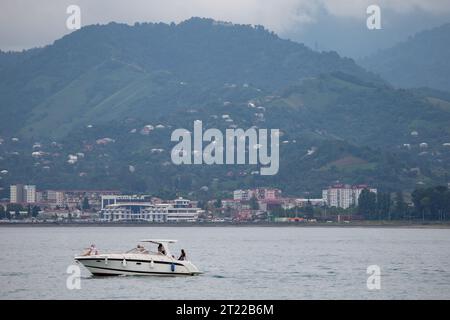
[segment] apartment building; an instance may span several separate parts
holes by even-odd
[[[331,186],[326,189],[322,190],[322,198],[326,205],[330,207],[347,208],[358,205],[358,200],[361,193],[365,188],[372,192],[377,193],[377,189],[370,188],[366,185],[356,185],[340,184],[336,184],[338,185]]]

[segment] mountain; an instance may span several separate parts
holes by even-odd
[[[221,23],[208,19],[193,18],[179,24],[137,24],[133,26],[113,23],[103,26],[89,26],[62,38],[26,59],[17,59],[21,63],[13,63],[2,69],[0,77],[0,93],[2,97],[0,108],[0,116],[7,120],[1,132],[13,133],[18,126],[12,123],[23,122],[20,133],[30,137],[44,137],[50,135],[56,138],[63,136],[80,123],[103,121],[127,115],[152,118],[154,114],[170,108],[200,101],[197,97],[191,97],[185,88],[180,88],[180,83],[187,83],[202,90],[214,85],[247,83],[259,89],[274,90],[306,78],[329,72],[340,71],[369,81],[382,82],[379,78],[357,66],[353,60],[339,57],[335,52],[317,53],[301,44],[282,39],[261,27]]]
[[[340,73],[333,73],[328,75],[323,75],[315,79],[306,80],[300,84],[286,88],[278,99],[272,101],[265,106],[267,110],[274,108],[280,112],[287,110],[292,113],[289,117],[297,126],[299,130],[306,130],[310,132],[320,132],[321,136],[346,141],[359,146],[381,147],[387,149],[394,149],[407,143],[413,143],[411,139],[411,132],[415,131],[420,133],[420,141],[437,144],[447,141],[450,137],[450,115],[448,105],[450,97],[438,95],[433,92],[427,91],[395,89],[391,87],[363,82],[353,77]]]
[[[86,27],[59,40],[47,47],[30,52],[0,55],[0,139],[0,171],[7,170],[0,180],[0,188],[19,182],[35,183],[41,188],[110,188],[133,192],[151,192],[162,196],[179,192],[200,198],[229,192],[231,189],[264,185],[280,187],[288,194],[307,194],[318,196],[321,188],[337,181],[358,184],[367,183],[385,190],[414,189],[417,184],[448,183],[450,168],[450,97],[445,92],[429,89],[396,89],[377,76],[361,68],[352,60],[340,57],[335,53],[317,53],[301,44],[281,39],[261,27],[228,24],[208,19],[194,18],[179,24],[138,24],[131,26],[112,23],[107,25]],[[177,166],[171,162],[171,132],[178,127],[192,130],[194,120],[202,120],[204,128],[218,128],[223,132],[228,128],[277,128],[282,132],[280,151],[280,170],[276,176],[261,176],[253,173],[258,169],[255,165]]]
[[[383,50],[358,62],[359,64],[379,75],[393,84],[400,87],[427,87],[442,90],[450,91],[450,23],[436,28],[418,33],[407,40],[389,49]]]
[[[16,65],[19,64],[37,53],[42,49],[40,48],[35,48],[33,49],[32,49],[20,52],[4,52],[0,50],[0,71],[5,68],[12,65]]]

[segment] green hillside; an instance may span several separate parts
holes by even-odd
[[[213,195],[224,194],[235,188],[267,185],[279,187],[289,194],[318,196],[321,188],[337,181],[345,183],[366,183],[385,190],[412,190],[419,185],[446,184],[450,179],[450,98],[447,93],[431,89],[396,89],[354,63],[333,53],[317,53],[300,44],[281,39],[261,27],[226,24],[207,19],[194,18],[177,25],[153,24],[90,26],[73,33],[44,48],[12,55],[0,54],[0,139],[0,170],[7,170],[0,181],[4,196],[9,184],[18,182],[35,183],[41,188],[110,188],[133,192],[150,192],[162,195],[181,193],[201,198]],[[253,173],[259,168],[250,165],[176,166],[171,163],[170,153],[174,144],[170,140],[171,132],[178,127],[192,130],[194,120],[202,120],[204,128],[218,128],[223,132],[228,128],[277,128],[282,132],[280,147],[280,170],[276,176],[262,176]],[[67,161],[76,154],[77,162]]]
[[[112,23],[105,26],[88,26],[57,41],[53,44],[23,58],[15,58],[16,63],[11,63],[3,68],[0,74],[0,93],[3,98],[0,102],[0,115],[5,119],[26,124],[22,134],[45,137],[48,133],[67,134],[71,127],[64,124],[72,121],[72,116],[75,108],[82,113],[89,109],[116,103],[129,105],[137,102],[139,110],[145,114],[152,114],[155,110],[138,105],[156,100],[161,108],[167,108],[169,102],[183,105],[184,101],[169,101],[152,92],[154,85],[149,83],[148,77],[157,78],[169,92],[169,96],[176,96],[185,89],[171,84],[187,83],[201,88],[246,83],[263,90],[275,90],[309,77],[333,71],[341,71],[371,81],[380,82],[380,79],[357,66],[352,60],[339,57],[336,53],[318,53],[300,44],[281,39],[263,28],[243,25],[222,25],[210,19],[193,18],[177,25],[157,24],[139,24],[132,26]],[[41,127],[48,125],[45,121],[42,126],[34,123],[47,117],[53,117],[50,121],[54,127],[62,124],[62,128],[54,128],[49,132]],[[16,132],[17,126],[8,121],[0,130],[2,134]],[[116,117],[121,116],[120,106],[107,111]],[[137,87],[143,88],[151,85],[150,92],[141,93]],[[86,115],[87,121],[99,118]],[[132,96],[131,90],[137,90]]]

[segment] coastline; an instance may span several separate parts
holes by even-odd
[[[341,223],[334,222],[330,223],[320,222],[314,223],[292,222],[243,222],[239,223],[225,222],[200,222],[178,223],[153,223],[131,222],[112,223],[98,222],[26,222],[0,223],[0,228],[35,227],[208,227],[277,227],[312,228],[376,228],[431,229],[450,229],[450,221],[442,222],[437,222],[433,221],[427,222],[381,221],[357,221],[359,222]]]

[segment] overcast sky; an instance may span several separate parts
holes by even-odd
[[[282,37],[304,42],[311,47],[321,50],[335,50],[344,55],[359,57],[391,45],[418,31],[439,25],[450,21],[450,0],[229,0],[73,0],[0,0],[0,49],[4,51],[11,50],[19,50],[49,44],[71,31],[66,28],[67,6],[74,4],[80,6],[82,26],[97,23],[103,24],[112,21],[128,23],[141,22],[179,22],[194,16],[209,17],[219,20],[248,24],[260,24],[274,31]],[[366,9],[371,3],[381,6],[382,30],[368,30],[366,26]]]

